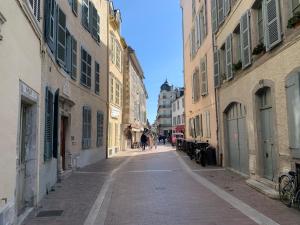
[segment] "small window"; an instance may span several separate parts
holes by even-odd
[[[81,51],[81,84],[89,88],[91,87],[91,57],[86,50],[82,48]]]

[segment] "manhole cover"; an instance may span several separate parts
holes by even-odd
[[[64,210],[49,210],[45,211],[40,211],[37,215],[37,217],[57,217],[62,215],[63,211]]]

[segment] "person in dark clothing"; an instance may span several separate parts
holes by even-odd
[[[147,142],[147,137],[145,133],[143,133],[141,137],[142,150],[145,150]]]

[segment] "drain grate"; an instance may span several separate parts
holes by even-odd
[[[45,211],[40,211],[37,215],[37,217],[57,217],[62,215],[63,211],[64,210],[49,210]]]

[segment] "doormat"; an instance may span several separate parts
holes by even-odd
[[[45,211],[40,211],[37,215],[37,217],[57,217],[62,215],[63,211],[64,210],[49,210]]]

